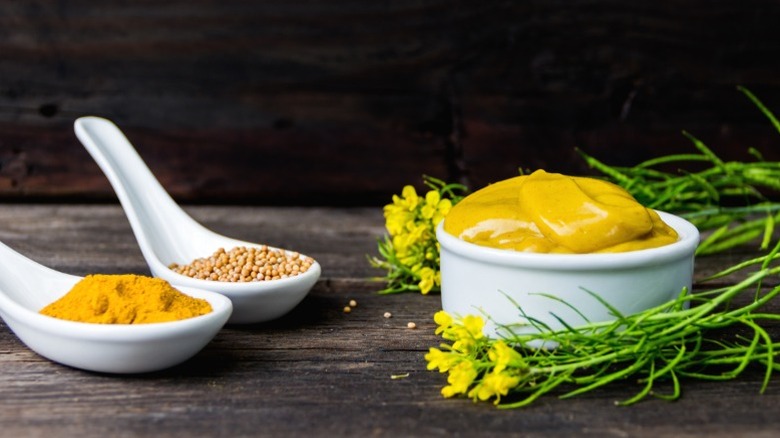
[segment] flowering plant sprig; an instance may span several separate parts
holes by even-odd
[[[438,179],[424,175],[424,183],[429,189],[424,196],[419,196],[413,186],[409,185],[404,187],[400,196],[393,195],[393,202],[384,207],[387,235],[378,242],[378,251],[381,257],[372,257],[368,259],[372,266],[386,270],[388,274],[383,278],[388,284],[380,293],[386,294],[413,291],[418,291],[424,294],[440,290],[441,276],[439,266],[439,245],[435,235],[436,226],[440,223],[449,211],[466,194],[466,187],[460,184],[448,184]]]
[[[580,153],[590,167],[604,174],[608,179],[624,188],[646,207],[678,214],[694,223],[700,231],[712,231],[697,249],[697,255],[717,253],[742,244],[758,241],[760,250],[768,249],[776,224],[780,219],[780,203],[768,199],[767,192],[780,192],[780,162],[766,161],[758,150],[750,148],[749,152],[756,160],[748,162],[740,161],[724,161],[700,140],[687,132],[683,132],[699,153],[674,154],[651,159],[631,167],[610,166],[581,151]],[[737,88],[751,101],[780,133],[780,122],[770,110],[752,93],[744,87]]]
[[[746,274],[744,280],[732,286],[691,294],[683,290],[675,300],[633,315],[622,315],[595,293],[583,291],[598,299],[616,318],[612,321],[554,330],[539,321],[526,318],[531,332],[519,332],[512,326],[498,325],[499,340],[483,335],[484,318],[473,315],[450,315],[442,311],[435,315],[436,331],[446,342],[429,350],[425,357],[429,369],[449,374],[441,393],[446,397],[461,395],[477,400],[491,400],[501,408],[524,407],[548,393],[567,398],[589,392],[617,381],[639,383],[638,392],[618,404],[630,405],[650,396],[673,401],[681,396],[682,378],[719,381],[735,379],[752,365],[764,366],[764,379],[760,391],[765,390],[774,371],[780,370],[776,360],[780,345],[761,324],[780,322],[780,315],[765,311],[763,307],[780,293],[780,286],[766,287],[763,280],[780,274],[780,267],[770,265],[779,259],[780,241],[767,255],[734,265],[713,277],[719,277],[759,266],[758,271]],[[752,163],[724,162],[700,141],[686,133],[700,153],[667,156],[648,161],[632,168],[610,167],[584,154],[589,164],[629,191],[646,206],[679,214],[688,218],[702,230],[711,230],[696,254],[715,253],[759,239],[761,249],[768,249],[780,216],[780,204],[769,200],[760,190],[780,190],[780,163],[765,161],[757,151],[750,151],[758,160]],[[702,171],[681,170],[676,173],[667,173],[657,169],[658,165],[682,164],[687,162],[709,163],[711,167]],[[747,89],[739,88],[769,119],[780,133],[780,121]],[[669,393],[658,392],[660,383],[671,389]],[[518,319],[523,320],[522,306],[512,302],[518,309]],[[736,196],[744,203],[735,207],[730,204]]]
[[[504,334],[502,339],[486,338],[483,333],[484,318],[473,315],[459,317],[440,311],[433,317],[438,326],[435,332],[448,342],[430,349],[425,356],[428,369],[448,374],[447,383],[440,392],[446,397],[461,395],[477,400],[491,400],[501,408],[515,408],[528,405],[544,395],[556,392],[561,399],[583,394],[617,381],[640,383],[636,393],[617,404],[630,405],[650,396],[673,401],[681,396],[682,378],[722,381],[736,378],[752,364],[762,365],[765,371],[760,393],[765,390],[773,372],[780,369],[780,364],[775,362],[780,345],[760,323],[780,321],[780,315],[762,312],[762,308],[780,293],[780,285],[763,292],[762,281],[780,273],[780,266],[769,266],[778,256],[779,243],[769,254],[727,269],[716,276],[722,276],[760,264],[760,269],[736,285],[691,295],[684,291],[674,300],[633,315],[621,315],[608,303],[601,301],[615,316],[615,321],[586,323],[582,326],[554,330],[537,320],[528,319],[529,333],[521,333],[509,326],[498,325],[496,332]],[[746,305],[734,306],[733,299],[747,293],[753,295]],[[746,330],[748,334],[729,337],[722,336],[723,329]],[[664,383],[672,390],[668,394],[658,391],[657,386]],[[522,309],[519,305],[518,318],[522,319]],[[541,345],[555,348],[533,348]]]

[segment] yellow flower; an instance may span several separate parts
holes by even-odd
[[[407,267],[411,266],[413,267],[420,264],[421,258],[418,254],[411,252],[406,252],[403,254],[399,253],[397,256],[402,265]]]
[[[476,348],[476,343],[474,339],[466,337],[461,337],[456,339],[452,345],[452,350],[465,354],[469,354]],[[447,339],[446,335],[444,338]]]
[[[386,228],[391,236],[399,234],[405,230],[410,222],[414,223],[414,214],[406,210],[395,205],[390,204],[384,207],[384,213],[386,224]]]
[[[509,346],[502,340],[497,340],[488,352],[488,359],[495,364],[493,371],[495,373],[499,373],[505,370],[509,366],[517,368],[517,367],[524,368],[525,363],[519,352]]]
[[[401,199],[396,195],[393,196],[393,200],[394,204],[401,206],[405,208],[409,211],[414,211],[420,203],[420,199],[418,196],[414,187],[410,185],[405,185],[402,190]]]
[[[479,316],[473,315],[467,315],[462,319],[463,323],[463,326],[474,339],[480,339],[484,337],[483,330],[485,323],[483,319]]]
[[[437,207],[441,199],[440,193],[436,190],[431,190],[426,193],[425,200],[426,204],[432,206]]]
[[[392,240],[393,247],[395,248],[397,252],[401,252],[409,249],[416,244],[416,240],[414,236],[409,234],[399,234],[394,236]]]
[[[477,345],[477,341],[485,337],[481,329],[484,327],[484,321],[481,317],[473,315],[468,315],[461,320],[461,325],[455,325],[453,329],[443,335],[444,339],[454,340],[452,347],[453,350],[466,354],[470,353]]]
[[[420,279],[419,286],[422,294],[427,294],[432,289],[436,282],[436,271],[429,267],[424,267],[419,271]]]
[[[399,259],[406,256],[409,251],[408,244],[408,240],[405,235],[397,235],[392,238],[391,243],[396,255]]]
[[[427,192],[425,198],[425,202],[421,209],[421,214],[423,218],[428,219],[432,219],[437,210],[440,199],[440,195],[438,191],[432,190]]]
[[[421,208],[421,212],[422,218],[429,219],[434,229],[449,212],[452,206],[451,200],[447,199],[441,199],[441,195],[437,190],[433,190],[426,193],[424,205]]]
[[[431,347],[425,357],[426,361],[428,362],[427,367],[428,370],[433,370],[437,369],[442,373],[447,372],[461,360],[458,355],[451,353],[444,352],[437,348]]]
[[[487,400],[492,397],[496,397],[495,403],[498,404],[501,397],[507,395],[509,390],[517,386],[520,381],[519,377],[513,376],[507,373],[502,372],[498,373],[493,372],[485,376],[482,380],[480,384],[469,392],[468,396],[474,398],[481,400]]]
[[[452,206],[451,200],[447,199],[443,199],[438,203],[436,212],[432,218],[432,222],[435,227],[440,223],[449,212],[451,210]]]
[[[411,221],[406,224],[405,228],[407,232],[408,238],[415,243],[425,243],[426,239],[428,241],[426,233],[429,229],[424,224],[418,223]]]
[[[477,376],[477,372],[472,362],[466,360],[461,361],[449,371],[448,380],[449,385],[442,388],[441,392],[444,397],[451,397],[457,394],[465,394]]]
[[[434,286],[441,286],[441,272],[428,267],[425,267],[420,270],[419,274],[421,279],[418,285],[420,288],[422,294],[426,294],[432,290]]]
[[[460,196],[455,197],[455,202],[442,196],[456,196],[454,192],[461,191],[461,187],[447,186],[443,182],[433,179],[426,179],[426,184],[433,190],[428,190],[423,197],[419,196],[413,185],[404,186],[400,195],[392,195],[392,203],[384,206],[385,227],[387,231],[386,239],[379,243],[380,252],[385,256],[386,261],[375,259],[371,264],[388,270],[388,287],[385,292],[418,289],[425,295],[441,286],[441,275],[439,271],[440,259],[440,248],[435,233],[436,226],[440,223]]]
[[[438,335],[451,327],[453,323],[453,319],[446,311],[442,310],[434,313],[434,320],[438,326],[435,331],[435,334]]]

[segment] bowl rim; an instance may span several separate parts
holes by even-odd
[[[660,215],[662,220],[674,229],[680,237],[676,242],[659,247],[616,253],[560,254],[523,252],[482,246],[462,240],[445,231],[443,227],[446,218],[436,226],[436,235],[442,249],[473,260],[489,264],[515,267],[534,268],[561,271],[626,268],[659,264],[682,258],[692,257],[699,242],[700,234],[697,228],[684,218],[662,211],[654,210]]]

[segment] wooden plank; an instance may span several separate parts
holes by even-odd
[[[361,128],[342,129],[312,132],[279,133],[262,130],[211,130],[207,132],[137,131],[131,128],[123,130],[165,188],[180,202],[217,203],[340,205],[356,205],[389,201],[390,195],[409,183],[421,186],[422,174],[443,175],[446,171],[438,156],[443,155],[443,147],[421,142],[417,139],[377,132],[369,134]],[[0,171],[0,195],[16,200],[37,201],[43,200],[112,201],[116,199],[107,179],[76,139],[70,125],[53,129],[25,128],[0,124],[0,136],[11,149],[2,154],[5,159]],[[365,144],[371,137],[371,147]]]
[[[640,389],[634,381],[619,382],[583,397],[565,400],[548,397],[526,409],[502,412],[489,404],[440,397],[439,390],[446,383],[443,375],[425,369],[424,353],[442,340],[435,335],[432,314],[440,308],[439,297],[414,294],[379,296],[371,277],[378,274],[364,260],[384,230],[380,208],[283,208],[192,206],[186,208],[197,219],[214,230],[235,237],[294,248],[317,258],[323,264],[323,277],[306,299],[287,316],[266,324],[226,327],[197,357],[172,369],[140,376],[110,376],[71,369],[47,361],[26,348],[0,323],[0,434],[10,436],[183,436],[260,435],[360,436],[505,435],[552,436],[769,436],[780,429],[780,420],[773,409],[780,401],[780,388],[774,378],[765,394],[759,395],[763,371],[755,368],[734,382],[684,382],[684,398],[673,404],[655,398],[626,409],[613,404]],[[0,240],[34,259],[69,273],[110,272],[148,272],[120,207],[100,205],[5,205],[0,206]],[[720,258],[700,259],[699,268],[715,270],[736,253]],[[351,298],[359,303],[348,315],[341,310]],[[417,330],[406,329],[407,321],[417,322]],[[779,311],[778,304],[772,303],[768,310]],[[387,310],[394,315],[388,319],[382,316]]]

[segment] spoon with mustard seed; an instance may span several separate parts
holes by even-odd
[[[231,301],[220,294],[191,288],[176,287],[179,291],[193,297],[207,300],[211,306],[211,312],[190,318],[172,321],[140,324],[110,324],[79,322],[42,315],[39,310],[65,295],[82,277],[66,274],[46,267],[22,255],[0,242],[0,315],[5,323],[25,345],[42,356],[55,362],[81,369],[106,373],[141,373],[161,370],[181,363],[193,356],[212,340],[228,319],[232,309]]]
[[[176,286],[187,286],[216,292],[227,296],[233,302],[233,312],[229,323],[255,323],[273,320],[286,314],[302,301],[319,278],[321,271],[320,265],[309,257],[287,250],[225,237],[206,228],[189,216],[172,198],[155,177],[126,137],[112,121],[98,117],[83,117],[76,120],[74,126],[76,135],[108,178],[125,212],[143,255],[153,275],[164,279]],[[236,276],[210,276],[215,272],[222,273],[223,267],[215,268],[224,254],[235,249],[240,253],[236,258],[241,264],[228,260],[229,264],[237,271]],[[283,265],[289,266],[289,272],[279,273],[278,259],[286,260]],[[254,266],[258,266],[257,271],[263,270],[262,280],[258,272],[251,272]],[[246,263],[251,252],[252,264]]]

